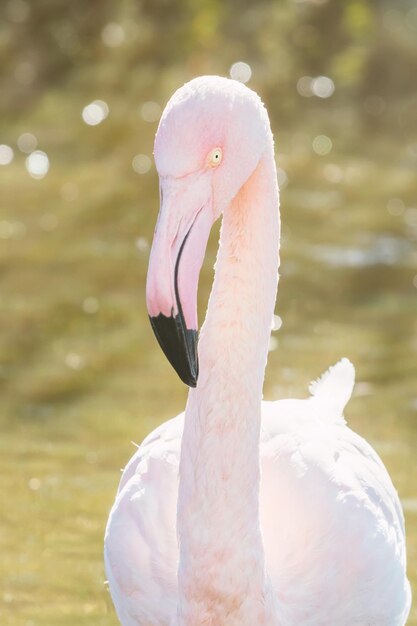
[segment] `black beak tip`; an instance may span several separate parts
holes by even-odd
[[[151,325],[160,346],[171,364],[174,368],[181,380],[190,387],[194,388],[197,386],[198,374],[198,363],[197,348],[198,334],[196,330],[191,330],[186,328],[182,315],[173,316],[167,317],[161,313],[157,316],[149,317]]]
[[[197,380],[193,377],[189,377],[186,379],[180,376],[181,380],[188,386],[192,388],[196,388],[197,384]]]

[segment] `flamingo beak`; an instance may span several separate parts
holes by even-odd
[[[182,381],[190,387],[196,387],[198,376],[198,358],[197,345],[198,341],[197,298],[198,280],[213,220],[213,214],[211,206],[211,192],[201,177],[195,181],[172,181],[162,180],[161,185],[161,205],[150,256],[147,279],[146,294],[148,313],[152,327],[160,346]]]

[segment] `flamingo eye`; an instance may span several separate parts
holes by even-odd
[[[210,152],[208,156],[208,165],[212,167],[216,167],[217,166],[221,163],[222,159],[222,152],[221,148],[216,148]]]

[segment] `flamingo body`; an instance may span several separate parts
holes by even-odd
[[[185,412],[159,427],[145,439],[125,469],[106,530],[105,560],[110,589],[119,619],[124,626],[405,626],[412,596],[407,578],[404,521],[398,495],[380,458],[364,440],[348,428],[342,415],[354,386],[354,368],[344,358],[310,386],[310,398],[262,402],[262,389],[278,281],[280,220],[273,141],[266,110],[255,93],[235,81],[214,77],[196,78],[176,92],[164,111],[155,140],[155,157],[161,185],[161,207],[151,252],[147,283],[147,305],[153,329],[164,352],[183,381],[190,386]],[[206,317],[197,342],[196,294],[199,274],[211,225],[222,213],[223,219],[215,277]]]
[[[346,425],[341,412],[329,415],[329,407],[337,403],[341,410],[353,390],[353,365],[345,359],[330,370],[324,396],[262,403],[260,516],[268,571],[274,590],[281,599],[282,626],[349,626],[354,625],[392,626],[405,624],[410,604],[410,588],[404,577],[405,556],[403,515],[396,491],[382,462],[370,445]],[[106,568],[116,609],[123,626],[152,625],[168,626],[175,615],[178,598],[177,574],[179,555],[176,528],[179,459],[184,419],[183,413],[158,427],[144,440],[123,472],[116,500],[109,521],[106,539]]]

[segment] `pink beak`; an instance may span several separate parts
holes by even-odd
[[[196,387],[198,375],[198,360],[197,347],[198,333],[197,310],[197,294],[199,274],[203,262],[208,239],[213,222],[213,215],[209,179],[203,174],[191,175],[181,179],[165,178],[161,180],[161,205],[151,251],[147,279],[146,294],[147,306],[152,328],[163,351],[183,382],[191,387]]]

